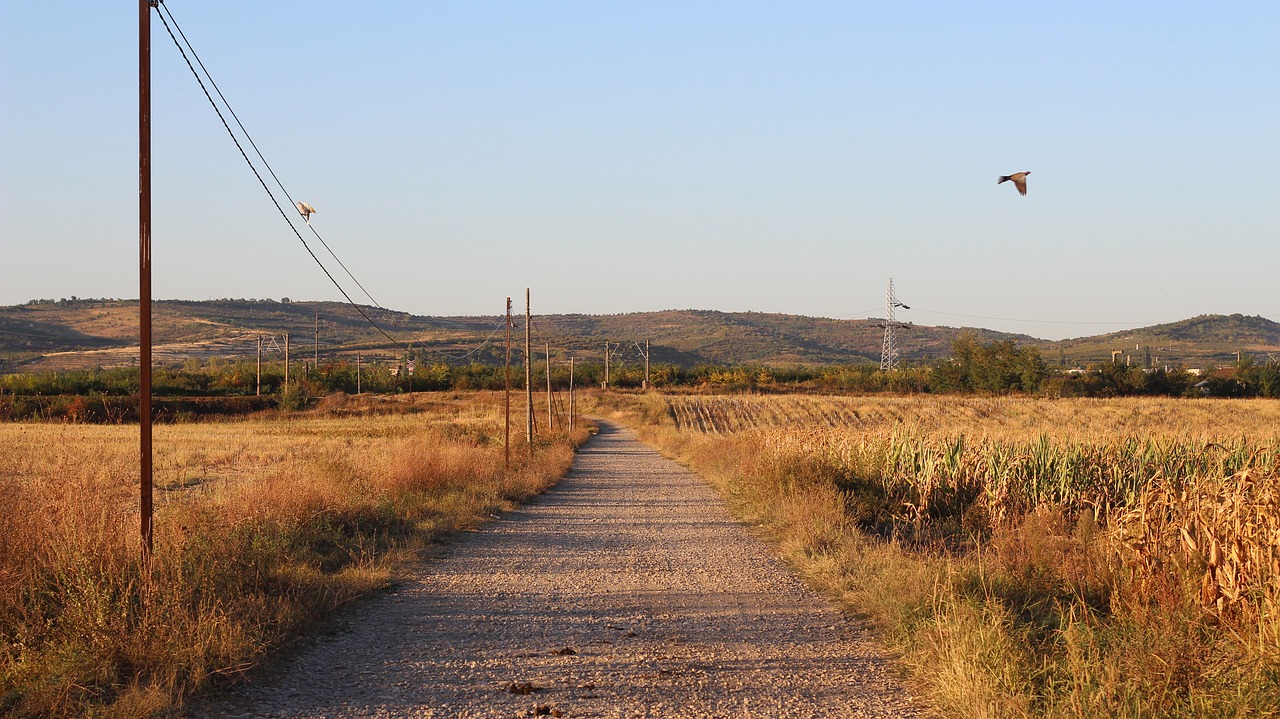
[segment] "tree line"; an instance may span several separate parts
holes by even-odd
[[[1107,363],[1069,372],[1049,368],[1036,348],[1005,340],[984,343],[966,334],[952,343],[950,357],[884,372],[871,363],[818,366],[702,365],[690,367],[654,362],[647,378],[651,387],[692,391],[765,392],[942,393],[1022,394],[1061,397],[1177,396],[1186,397],[1280,397],[1280,365],[1273,360],[1261,365],[1246,358],[1230,368],[1202,375],[1183,369],[1143,368]],[[404,363],[356,363],[345,359],[318,364],[292,363],[287,385],[282,361],[264,363],[260,376],[255,361],[214,359],[157,367],[153,372],[153,395],[193,413],[250,411],[269,406],[291,409],[305,407],[312,399],[337,392],[401,393],[410,391],[501,390],[507,381],[504,366],[482,363],[417,362],[411,374]],[[95,419],[128,419],[129,403],[105,399],[137,397],[138,368],[119,368],[11,374],[0,377],[0,419],[53,418],[86,414]],[[645,383],[644,365],[632,361],[609,367],[609,386],[618,389],[640,389]],[[603,362],[575,362],[572,380],[580,387],[600,387],[606,378]],[[553,359],[550,370],[552,387],[564,391],[571,381],[569,363]],[[533,361],[534,389],[546,386],[546,360]],[[511,387],[523,390],[525,372],[514,366],[510,376]],[[237,402],[219,402],[215,399],[247,398]]]

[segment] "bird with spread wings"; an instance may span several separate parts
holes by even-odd
[[[997,185],[1011,180],[1021,195],[1025,196],[1027,192],[1026,178],[1032,172],[1028,171],[1024,171],[1005,176],[998,177]]]

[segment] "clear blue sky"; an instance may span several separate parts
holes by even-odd
[[[1080,336],[1211,313],[1280,314],[1280,3],[1266,2],[427,2],[343,3],[168,0],[168,5],[291,194],[316,206],[315,226],[382,305],[423,314],[493,314],[532,286],[535,312],[608,313],[678,308],[787,312],[834,317],[880,315],[888,276],[912,310],[898,316],[918,323],[982,326],[1052,338]],[[44,3],[3,0],[0,26],[0,305],[42,297],[136,297],[136,6],[129,2]],[[341,299],[265,197],[153,14],[155,297],[163,298],[273,297]],[[1019,170],[1033,171],[1025,199],[995,178]]]

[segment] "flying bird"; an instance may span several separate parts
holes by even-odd
[[[1012,181],[1021,195],[1025,196],[1027,193],[1026,178],[1032,172],[1028,171],[1024,171],[1005,176],[1000,176],[997,182],[998,185],[1007,181]]]
[[[305,221],[309,226],[309,218],[311,214],[316,212],[315,208],[308,203],[303,201],[298,201],[296,204],[298,210],[303,216]],[[1019,187],[1022,187],[1021,183]],[[1025,190],[1023,190],[1023,191],[1025,195]]]

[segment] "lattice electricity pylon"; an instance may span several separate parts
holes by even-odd
[[[898,360],[897,351],[894,341],[894,329],[907,329],[911,328],[911,323],[902,323],[895,320],[895,308],[911,309],[910,307],[898,301],[895,294],[893,280],[889,277],[886,294],[886,305],[887,319],[878,325],[884,327],[884,334],[882,346],[882,357],[880,369],[885,371],[893,369]]]

